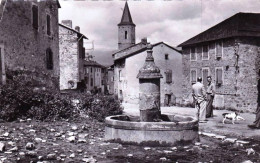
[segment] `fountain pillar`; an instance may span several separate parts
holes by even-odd
[[[162,78],[162,76],[160,73],[160,69],[155,65],[153,56],[152,55],[152,48],[153,48],[151,44],[149,44],[147,48],[147,56],[144,65],[139,71],[137,78],[139,78],[139,100],[140,120],[142,122],[152,122],[161,121],[160,100],[160,78]]]

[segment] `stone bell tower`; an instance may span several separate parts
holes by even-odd
[[[121,50],[126,48],[135,44],[135,26],[137,26],[133,23],[132,19],[128,5],[128,4],[126,1],[122,16],[121,21],[118,25],[118,49]]]

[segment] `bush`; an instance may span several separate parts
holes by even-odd
[[[7,79],[7,84],[0,87],[0,118],[6,121],[13,121],[19,118],[30,118],[43,121],[49,120],[47,121],[66,119],[75,120],[81,117],[85,117],[89,116],[94,118],[102,122],[106,116],[118,114],[122,114],[122,109],[118,100],[116,100],[112,97],[108,96],[91,96],[83,94],[62,94],[57,90],[50,88],[43,84],[38,88],[39,83],[35,82],[34,79],[35,79],[33,75],[30,76],[28,72],[25,76],[21,71],[17,72],[10,72]],[[72,103],[76,98],[79,102],[78,104]]]

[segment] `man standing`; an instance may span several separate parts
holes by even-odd
[[[258,91],[257,106],[256,114],[256,118],[253,124],[252,125],[248,125],[248,127],[256,129],[260,129],[260,70],[259,70],[258,74],[259,80],[258,78],[258,83],[257,87]]]
[[[214,117],[213,116],[213,102],[215,94],[215,86],[213,82],[212,81],[212,77],[210,76],[207,77],[208,84],[207,93],[206,91],[207,95],[207,99],[208,103],[207,101],[206,114],[206,118]]]
[[[204,86],[201,82],[202,82],[202,78],[200,77],[198,77],[197,81],[192,87],[192,95],[195,101],[195,107],[197,110],[197,119],[198,119],[200,123],[205,123],[206,121],[206,92]]]

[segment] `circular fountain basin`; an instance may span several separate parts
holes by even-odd
[[[125,115],[119,115],[107,117],[105,121],[106,125],[105,130],[105,140],[107,141],[120,143],[125,144],[130,144],[152,146],[164,146],[181,145],[185,145],[193,143],[198,139],[198,121],[194,118],[189,116],[173,115],[167,115],[162,115],[163,122],[141,122],[135,118],[131,118]]]

